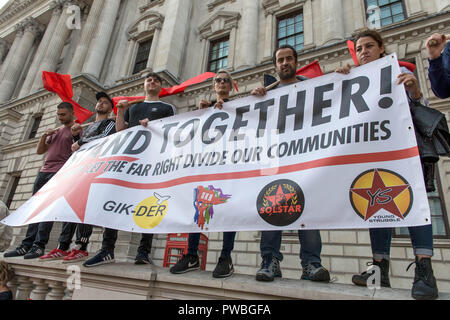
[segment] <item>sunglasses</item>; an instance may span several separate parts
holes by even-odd
[[[217,83],[223,83],[221,82],[227,83],[231,83],[231,79],[227,78],[216,78],[215,81]]]

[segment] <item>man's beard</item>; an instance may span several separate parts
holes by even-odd
[[[104,115],[109,113],[106,111],[100,110],[96,110],[96,113],[100,115]]]
[[[284,72],[280,70],[279,75],[280,79],[283,80],[289,80],[296,76],[296,70],[290,67],[288,72]]]

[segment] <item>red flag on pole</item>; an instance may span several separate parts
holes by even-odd
[[[324,75],[322,71],[319,63],[318,60],[315,60],[315,61],[301,68],[296,71],[296,75],[299,75],[304,76],[310,79]]]
[[[64,75],[52,72],[43,71],[42,76],[43,84],[45,89],[51,92],[57,93],[63,102],[68,102],[72,104],[74,109],[74,113],[76,117],[76,122],[81,124],[91,117],[93,114],[92,112],[84,108],[72,99],[73,95],[73,90],[70,75]]]

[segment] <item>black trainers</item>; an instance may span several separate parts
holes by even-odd
[[[431,264],[431,258],[423,258],[419,261],[417,257],[416,257],[415,261],[408,266],[407,271],[408,271],[412,264],[416,264],[414,280],[411,292],[413,298],[417,300],[432,300],[438,298],[438,290],[435,277],[434,276]]]
[[[19,246],[14,250],[7,252],[4,253],[3,257],[5,258],[12,257],[16,257],[23,256],[29,252],[29,248],[21,244],[20,246]]]
[[[389,288],[391,287],[389,277],[389,260],[384,259],[380,262],[373,260],[372,262],[368,262],[366,266],[378,266],[380,269],[380,286]],[[355,285],[362,286],[367,286],[367,282],[370,277],[375,273],[375,270],[373,270],[369,272],[366,271],[359,275],[355,275],[352,277],[352,281]]]
[[[330,275],[328,270],[323,267],[320,263],[310,263],[303,268],[303,271],[301,277],[302,280],[307,280],[321,282],[329,282],[330,280]]]
[[[152,264],[152,262],[147,253],[139,252],[138,252],[135,258],[135,264],[138,265]]]
[[[170,268],[170,272],[173,274],[180,274],[185,273],[191,271],[200,269],[199,261],[199,257],[188,254],[187,255],[183,255],[183,256],[174,266]]]
[[[84,262],[82,266],[89,267],[93,267],[101,265],[115,262],[114,258],[114,254],[112,251],[102,250],[100,252],[90,259]]]
[[[231,276],[233,274],[234,270],[231,257],[220,256],[217,266],[216,267],[213,272],[213,277],[216,278],[223,278]]]
[[[24,259],[33,259],[38,258],[44,255],[44,249],[41,248],[37,246],[33,245],[31,249],[24,255]]]

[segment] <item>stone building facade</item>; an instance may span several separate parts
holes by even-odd
[[[244,96],[261,84],[264,73],[275,74],[271,59],[273,50],[283,41],[297,45],[301,67],[317,59],[325,73],[332,72],[338,67],[352,62],[345,41],[372,22],[379,27],[389,52],[397,52],[399,59],[416,62],[418,77],[422,90],[432,106],[450,117],[450,101],[434,98],[427,76],[428,61],[424,41],[434,32],[450,34],[450,0],[444,0],[214,0],[54,0],[11,0],[0,11],[0,198],[14,211],[31,196],[34,181],[44,158],[34,153],[38,139],[45,130],[57,126],[55,111],[60,98],[42,88],[41,70],[71,74],[75,101],[93,111],[96,91],[104,90],[112,96],[142,95],[143,73],[151,70],[160,74],[166,87],[173,86],[204,72],[224,67],[230,70],[239,88],[238,96]],[[364,271],[371,256],[369,237],[367,230],[323,231],[323,263],[340,283],[351,283],[351,275]],[[435,222],[435,255],[433,264],[440,291],[450,292],[450,234],[448,214],[450,207],[450,158],[440,160],[437,178],[439,192],[429,196]],[[414,258],[409,238],[404,236],[404,230],[397,230],[392,245],[391,284],[398,288],[410,289],[414,270],[406,271],[406,267]],[[239,232],[232,256],[237,273],[254,275],[261,261],[259,254],[260,232]],[[285,231],[282,248],[285,258],[281,265],[284,278],[300,278],[299,245],[296,233]],[[207,82],[188,88],[185,93],[163,99],[175,105],[179,112],[188,112],[196,108],[200,100],[211,96],[211,83]],[[121,231],[116,252],[118,259],[133,259],[140,236]],[[221,248],[221,234],[210,233],[207,270],[214,269]],[[160,234],[154,241],[152,257],[156,265],[162,265],[166,236]],[[89,249],[93,254],[101,247],[101,230],[96,228]],[[13,247],[23,238],[25,228],[16,228]],[[56,224],[48,249],[55,245],[60,228]],[[370,5],[377,5],[380,11],[371,12]]]

